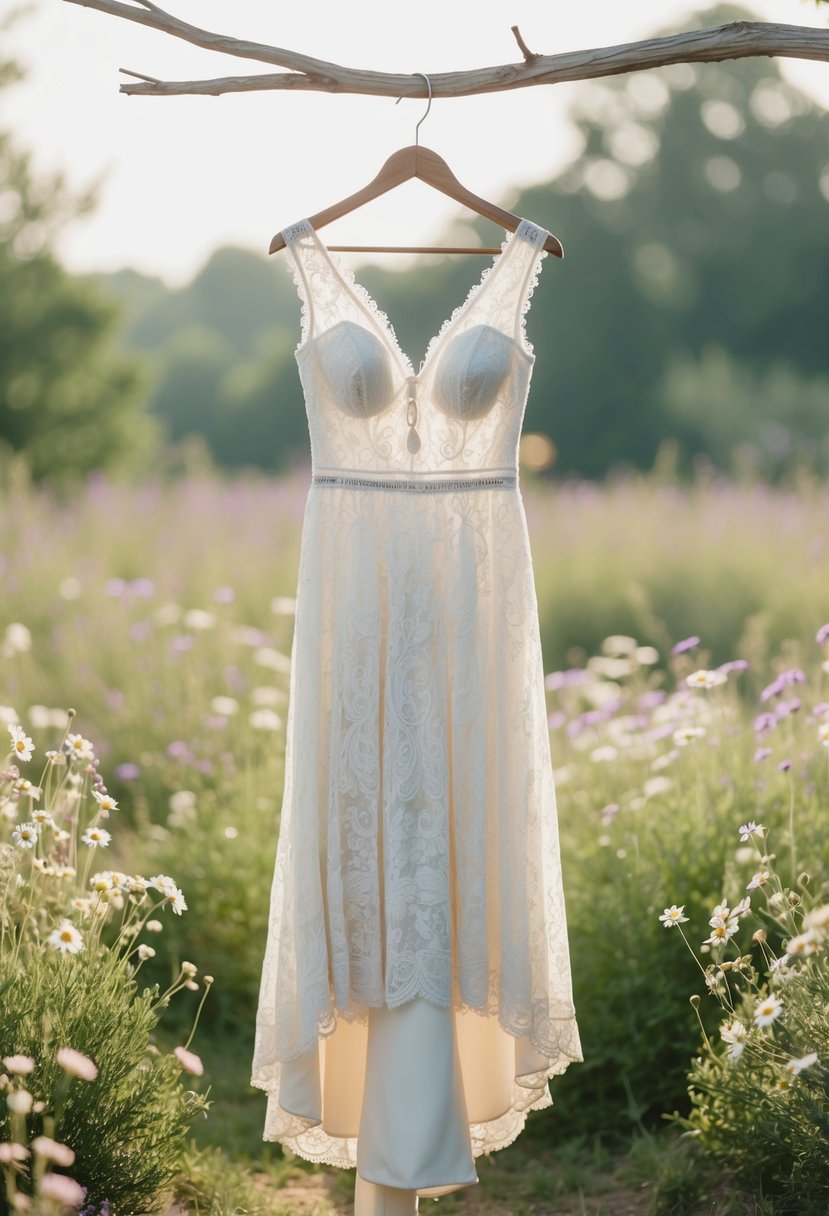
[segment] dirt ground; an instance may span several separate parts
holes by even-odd
[[[596,1172],[591,1178],[590,1194],[560,1195],[551,1200],[521,1201],[519,1211],[534,1216],[649,1216],[650,1198],[646,1191],[637,1191],[628,1184],[623,1183],[612,1173]],[[342,1181],[320,1172],[270,1192],[278,1212],[291,1216],[353,1216],[353,1203],[350,1197],[344,1198]],[[487,1196],[478,1185],[456,1191],[442,1200],[420,1199],[419,1206],[420,1215],[440,1216],[444,1212],[453,1216],[513,1216],[515,1209],[508,1201]],[[265,1175],[260,1175],[262,1181],[268,1188],[272,1185]]]

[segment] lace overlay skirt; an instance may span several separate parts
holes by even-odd
[[[359,1168],[359,1149],[377,1172],[377,1144],[365,1128],[382,1127],[374,1078],[393,1075],[388,1052],[404,1067],[402,1043],[416,1044],[442,1094],[444,1132],[454,1118],[468,1127],[468,1146],[450,1154],[462,1178],[435,1176],[435,1168],[399,1161],[406,1184],[364,1173],[372,1181],[429,1188],[475,1182],[471,1157],[506,1146],[521,1132],[528,1111],[551,1105],[547,1079],[582,1057],[574,1011],[536,597],[525,512],[516,484],[469,484],[424,492],[319,481],[311,485],[303,523],[287,729],[285,784],[257,1021],[252,1084],[269,1092],[264,1139],[278,1140],[307,1159]],[[441,1083],[437,1061],[457,1060]],[[385,1051],[386,1067],[371,1065]]]

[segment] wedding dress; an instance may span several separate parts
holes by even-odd
[[[582,1058],[573,1000],[539,624],[528,530],[518,482],[518,447],[534,358],[523,328],[548,233],[525,219],[431,343],[417,373],[400,347],[388,319],[304,220],[283,232],[302,306],[302,333],[296,353],[308,416],[313,471],[303,521],[292,648],[283,798],[260,992],[251,1082],[268,1093],[263,1139],[280,1142],[307,1160],[354,1168],[370,1182],[434,1195],[476,1182],[474,1158],[512,1143],[530,1112],[552,1105],[548,1079]]]

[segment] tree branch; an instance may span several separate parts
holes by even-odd
[[[522,63],[430,75],[433,97],[458,97],[582,79],[590,79],[678,63],[707,62],[762,56],[776,56],[829,61],[829,30],[813,27],[736,20],[720,26],[637,42],[546,56],[529,52],[515,26],[513,32],[526,61]],[[208,49],[285,68],[284,72],[189,81],[164,81],[122,68],[123,73],[136,77],[143,83],[122,83],[119,91],[125,94],[159,96],[194,94],[218,96],[223,93],[268,90],[317,91],[395,97],[422,97],[427,91],[421,76],[350,68],[281,48],[210,32],[178,19],[148,0],[65,0],[148,26]]]

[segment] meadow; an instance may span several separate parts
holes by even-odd
[[[659,465],[650,474],[550,484],[521,472],[538,591],[576,1002],[586,1060],[552,1083],[554,1107],[531,1116],[520,1142],[482,1165],[479,1195],[441,1198],[442,1211],[753,1213],[826,1212],[829,1177],[809,1160],[827,1152],[827,1031],[794,1009],[829,1008],[821,909],[829,900],[825,831],[829,785],[829,489],[805,474],[782,487],[723,481],[702,466],[687,486]],[[59,748],[69,729],[89,741],[106,788],[118,804],[110,816],[111,843],[96,850],[95,865],[173,876],[187,903],[183,915],[166,916],[141,967],[141,982],[165,991],[192,967],[213,977],[208,995],[190,975],[156,1027],[142,1022],[157,1054],[183,1044],[203,1002],[193,1043],[205,1070],[187,1085],[203,1097],[170,1194],[190,1211],[346,1211],[354,1175],[315,1170],[260,1139],[265,1100],[247,1081],[279,815],[299,539],[309,472],[303,467],[278,480],[248,472],[230,480],[196,459],[185,471],[132,484],[97,474],[69,493],[31,484],[21,464],[4,465],[0,487],[0,721],[33,739],[33,758],[17,769],[37,786],[47,749]],[[738,1094],[730,1077],[723,1013],[734,1030],[743,983],[745,1062],[755,1049],[765,1082]],[[785,1016],[751,1021],[776,990],[770,963],[808,932]],[[5,873],[26,852],[12,844],[23,798],[17,789],[2,803]]]

